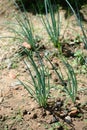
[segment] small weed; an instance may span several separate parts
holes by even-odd
[[[18,67],[17,63],[12,63],[11,68],[12,69],[14,69]]]
[[[86,74],[87,72],[87,65],[82,65],[82,70],[81,68],[82,73]]]
[[[6,68],[6,66],[5,65],[1,65],[0,68],[0,70],[2,70]]]
[[[77,73],[81,73],[86,74],[87,70],[86,58],[83,53],[82,50],[77,50],[74,55],[75,58],[74,59],[72,63],[76,68],[75,72]]]
[[[19,113],[16,117],[16,121],[18,122],[22,121],[23,118],[22,117]]]
[[[21,122],[23,118],[23,116],[21,110],[19,109],[18,111],[14,113],[14,115],[10,118],[13,120],[17,122]]]
[[[83,38],[79,33],[74,40],[74,43],[78,43],[83,42]]]
[[[87,119],[83,119],[85,120],[83,121],[87,123]]]
[[[6,124],[4,127],[4,130],[8,130],[8,126]]]
[[[61,122],[54,122],[56,123],[52,123],[50,126],[46,125],[45,124],[45,129],[50,130],[68,130],[68,129],[67,125],[65,125]]]
[[[85,59],[83,54],[81,50],[77,50],[74,55],[75,57],[74,63],[75,61],[77,64],[78,65],[84,65],[85,63]]]

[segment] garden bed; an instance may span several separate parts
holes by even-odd
[[[41,22],[39,17],[31,12],[27,12],[27,14],[31,20],[34,26],[34,34],[37,38],[37,42],[38,46],[42,46],[39,49],[39,54],[44,63],[44,65],[48,67],[51,80],[50,83],[52,87],[50,91],[50,97],[48,97],[47,103],[45,108],[40,106],[28,92],[23,87],[18,80],[19,79],[25,83],[26,80],[31,80],[30,75],[26,66],[23,61],[28,59],[25,53],[22,53],[22,56],[18,56],[22,49],[18,40],[16,39],[8,37],[14,35],[7,30],[8,25],[1,26],[5,21],[9,21],[14,22],[15,16],[11,14],[15,14],[19,11],[11,4],[10,6],[8,3],[8,11],[6,6],[7,1],[1,0],[1,4],[5,6],[1,6],[2,13],[0,15],[0,35],[9,38],[4,38],[0,39],[0,130],[56,130],[87,130],[87,51],[84,47],[84,44],[81,38],[82,34],[80,28],[77,24],[74,15],[70,16],[67,20],[64,16],[66,12],[62,9],[60,9],[61,25],[61,33],[60,40],[62,44],[62,53],[73,68],[75,73],[78,84],[78,90],[75,103],[73,103],[69,95],[67,95],[60,81],[53,68],[53,67],[45,57],[45,56],[49,56],[50,61],[55,65],[57,69],[60,65],[61,70],[65,77],[65,81],[67,82],[66,76],[65,69],[66,68],[62,62],[57,48],[53,44],[50,40],[44,27]],[[84,5],[84,7],[81,11],[85,19],[83,22],[86,30],[87,29],[87,25],[85,21],[87,20],[86,14],[87,10]],[[39,66],[37,57],[35,51],[33,57],[37,66]],[[29,63],[32,73],[35,74],[30,63]],[[27,48],[30,49],[32,48]],[[84,60],[85,57],[85,62]]]

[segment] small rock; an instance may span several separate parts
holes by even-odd
[[[3,62],[5,59],[6,61],[7,55],[8,54],[5,54],[0,57],[0,61]]]
[[[58,82],[59,81],[57,77],[55,77],[54,80],[54,82]]]
[[[33,115],[33,119],[36,119],[37,118],[37,114],[36,113]]]
[[[59,110],[62,105],[62,101],[57,101],[54,105],[53,109],[58,110]]]
[[[36,125],[39,127],[42,125],[39,123]]]
[[[72,107],[74,108],[71,108],[71,110],[68,115],[72,117],[76,116],[78,112],[78,109],[76,107]]]
[[[11,109],[12,110],[13,110],[12,106]]]
[[[7,117],[5,116],[3,116],[2,119],[3,123],[5,121]]]
[[[70,124],[72,121],[71,117],[70,116],[66,116],[65,119],[66,122]]]
[[[23,125],[22,121],[21,123],[20,121],[20,125]]]
[[[0,119],[2,119],[2,115],[0,115]]]
[[[0,91],[0,97],[2,97],[3,96],[2,91],[1,89]]]
[[[58,67],[59,65],[56,61],[54,64],[55,67]]]
[[[11,87],[14,87],[20,85],[22,84],[18,81],[11,83]]]
[[[80,108],[81,104],[80,100],[77,100],[76,103],[77,105],[75,106],[79,106]]]
[[[68,112],[66,111],[61,111],[60,114],[61,119],[62,118],[66,116],[67,116]]]
[[[49,54],[49,51],[47,49],[44,54],[46,56],[50,55]]]
[[[46,116],[46,112],[44,112],[46,111],[42,112],[42,116],[45,117]]]
[[[17,128],[12,128],[12,130],[17,130]]]
[[[67,106],[69,106],[70,107],[72,103],[70,100],[67,104]]]
[[[54,123],[59,121],[58,117],[53,116],[53,118],[50,122],[50,124]]]
[[[76,100],[80,100],[79,95],[78,97],[77,95]]]
[[[31,114],[30,117],[32,119],[36,119],[37,118],[37,114],[35,113],[33,114]]]
[[[52,75],[51,75],[54,82],[58,82],[59,80],[57,76],[53,73]]]
[[[9,72],[9,77],[12,79],[14,79],[18,76],[12,72]]]
[[[77,115],[78,111],[76,110],[72,110],[74,111],[71,111],[68,115],[72,117],[75,117]]]
[[[0,97],[0,102],[1,104],[4,100],[4,98],[2,97]]]
[[[84,110],[86,110],[87,112],[87,104],[84,108]]]
[[[28,114],[27,110],[23,110],[23,116],[27,114]]]
[[[83,127],[82,130],[87,130],[87,125]]]
[[[10,61],[7,66],[8,69],[11,69],[12,65],[12,63]]]
[[[73,107],[72,106],[71,111],[76,110],[77,110],[77,107]]]
[[[21,45],[24,47],[30,50],[31,49],[31,45],[29,43],[25,42]]]
[[[30,115],[32,113],[28,111],[28,115]]]
[[[24,68],[23,68],[22,67],[20,71],[23,73],[24,73],[28,70]]]
[[[5,62],[7,64],[7,68],[10,69],[11,69],[12,63],[10,59],[6,59]]]
[[[46,115],[51,115],[51,112],[50,111],[46,111]]]

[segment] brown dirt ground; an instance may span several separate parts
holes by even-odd
[[[83,111],[79,113],[82,114],[80,118],[74,117],[72,117],[72,124],[67,124],[64,120],[59,118],[59,119],[61,123],[61,128],[58,124],[58,120],[55,125],[58,125],[53,128],[53,123],[51,124],[52,119],[53,121],[53,113],[51,113],[48,109],[44,110],[44,109],[39,107],[39,106],[35,100],[29,96],[28,92],[20,85],[17,79],[17,77],[23,81],[28,78],[28,76],[25,64],[23,62],[23,58],[19,57],[17,57],[18,47],[19,49],[19,44],[16,40],[7,38],[3,39],[0,39],[0,130],[47,130],[45,129],[52,130],[73,130],[75,127],[75,130],[87,130],[87,89],[84,93],[84,91],[78,92],[78,97],[80,98],[76,101],[84,105],[86,103],[85,107],[80,109]],[[0,36],[8,36],[13,35],[7,30],[7,26],[5,23],[4,27],[2,24],[8,20],[13,21],[14,21],[14,18],[12,14],[16,12],[17,11],[14,7],[13,5],[8,3],[8,0],[1,0],[0,3]],[[77,36],[77,32],[81,34],[79,27],[76,24],[74,17],[75,16],[71,16],[68,20],[65,20],[64,15],[65,11],[61,9],[62,28],[61,35],[62,35],[67,24],[69,22],[67,29],[64,34],[64,37],[70,40],[70,43]],[[46,46],[46,50],[53,52],[57,50],[51,46],[48,45],[52,43],[48,43],[48,37],[45,30],[40,21],[37,15],[33,15],[32,13],[29,13],[30,18],[31,17],[32,21],[35,26],[35,35],[40,34],[38,35],[42,37],[42,39],[41,43],[45,45]],[[77,76],[79,89],[83,88],[87,88],[87,71],[85,74],[81,73],[77,73]],[[60,93],[60,90],[58,94],[54,88],[52,91],[53,95],[56,95],[55,103],[57,98],[58,101],[59,100],[63,100],[65,96]],[[80,43],[79,47],[74,47],[68,49],[70,49],[74,50],[82,47],[83,50],[85,54],[86,56],[87,52],[83,49],[82,44],[83,43]],[[65,105],[65,109],[69,103],[71,108],[72,106],[72,102],[68,99],[67,103]],[[54,57],[52,62],[56,62],[61,64],[59,60]],[[87,21],[86,16],[87,10],[81,10],[86,13],[85,14],[84,16]],[[72,57],[69,58],[70,63],[73,61]],[[40,52],[43,56],[44,54],[44,50]],[[13,65],[14,66],[9,67],[10,65],[10,61]],[[53,77],[54,82],[56,77],[54,74]],[[87,27],[86,22],[84,22],[85,27]],[[66,45],[66,50],[68,47]],[[61,94],[61,99],[60,97]]]

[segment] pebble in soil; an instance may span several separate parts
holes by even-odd
[[[65,119],[65,121],[69,124],[71,124],[72,120],[70,116],[66,116]]]

